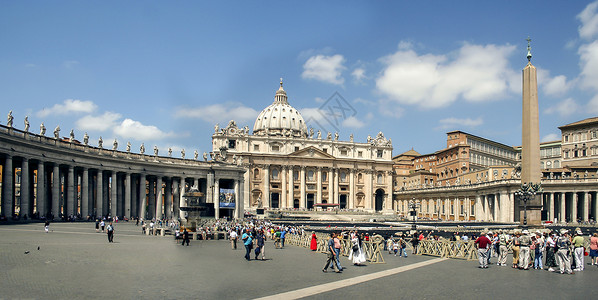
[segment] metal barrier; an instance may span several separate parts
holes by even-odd
[[[364,251],[367,261],[372,264],[381,263],[385,263],[382,255],[383,243],[383,239],[379,236],[373,236],[370,241],[362,241],[362,251]],[[311,244],[311,234],[306,234],[302,235],[298,234],[291,234],[286,236],[285,244],[297,246],[306,248],[310,248]],[[316,234],[317,246],[317,252],[323,253],[327,253],[327,243],[330,236],[323,234]],[[341,245],[341,256],[349,256],[352,249],[351,241],[347,239],[340,239]]]

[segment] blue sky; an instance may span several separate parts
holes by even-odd
[[[460,130],[510,145],[521,145],[521,71],[526,64],[526,36],[532,37],[532,61],[539,73],[540,136],[545,141],[561,138],[558,126],[598,115],[598,2],[579,1],[302,1],[298,3],[285,1],[0,1],[0,123],[5,124],[8,111],[13,110],[14,126],[23,129],[23,117],[29,116],[32,131],[39,132],[39,123],[44,122],[50,134],[56,125],[60,125],[64,137],[73,128],[78,139],[87,131],[94,146],[101,135],[107,146],[116,138],[122,150],[129,140],[136,152],[143,141],[148,150],[157,144],[163,155],[170,146],[178,157],[181,147],[188,153],[210,151],[214,123],[224,127],[232,118],[251,129],[258,113],[272,102],[281,76],[290,101],[315,128],[328,122],[321,109],[334,94],[340,95],[355,111],[338,119],[336,129],[327,125],[325,130],[339,130],[341,140],[348,140],[351,133],[361,142],[381,131],[393,141],[395,155],[413,148],[423,154],[445,148],[447,131]]]

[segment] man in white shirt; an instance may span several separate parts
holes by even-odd
[[[237,248],[237,242],[238,236],[237,232],[233,229],[232,228],[229,234],[229,235],[231,242],[231,246],[233,250],[236,250]]]

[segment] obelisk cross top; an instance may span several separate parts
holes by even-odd
[[[526,40],[528,43],[527,49],[528,51],[527,56],[528,62],[532,63],[531,62],[532,55],[531,52],[531,44],[530,46],[531,40],[529,36],[528,37]]]

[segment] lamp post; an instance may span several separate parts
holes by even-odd
[[[515,195],[521,200],[524,202],[524,214],[523,227],[527,229],[527,202],[535,197],[535,195],[542,192],[543,191],[540,183],[535,184],[533,183],[523,183],[518,191],[515,192]]]
[[[412,229],[415,230],[417,229],[416,224],[417,209],[420,205],[419,201],[416,201],[414,197],[409,203],[410,214],[413,216],[413,220]]]

